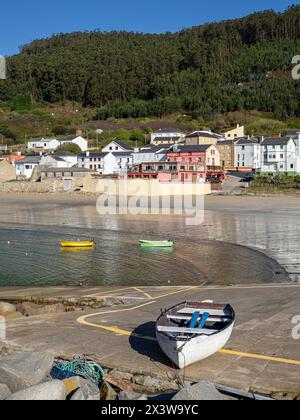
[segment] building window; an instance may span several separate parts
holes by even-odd
[[[283,153],[282,155],[281,153],[280,158],[283,159],[284,157]]]
[[[294,169],[294,164],[291,164],[290,167],[292,169]]]

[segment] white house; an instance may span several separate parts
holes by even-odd
[[[184,138],[185,134],[181,132],[178,130],[172,128],[168,128],[166,129],[159,130],[152,133],[151,134],[151,143],[156,145],[161,144],[174,144]]]
[[[106,175],[122,175],[122,173],[126,172],[129,166],[132,166],[133,159],[132,158],[132,152],[102,153],[97,154],[93,153],[86,152],[85,154],[81,154],[78,158],[78,167],[80,168],[91,169],[96,171],[101,174]]]
[[[287,138],[269,138],[264,140],[261,145],[261,157],[262,163],[261,168],[261,172],[295,172],[300,173],[300,134],[297,139]]]
[[[8,145],[4,144],[0,144],[0,152],[4,152],[8,151]]]
[[[103,154],[104,153],[118,153],[133,152],[133,149],[131,148],[126,144],[118,140],[115,140],[111,142],[106,146],[102,149]]]
[[[175,144],[179,142],[184,139],[185,135],[184,133],[177,131],[173,129],[161,129],[163,130],[156,131],[151,134],[151,144],[157,145],[162,144],[168,144],[170,145]]]
[[[55,155],[50,155],[46,156],[43,156],[40,161],[40,165],[45,167],[54,168],[70,168],[74,166],[72,163],[68,162],[63,158]],[[77,156],[76,158],[76,164],[77,162]]]
[[[88,150],[88,141],[84,139],[81,135],[72,135],[64,137],[60,141],[60,145],[72,144],[76,144],[80,148],[82,152],[84,152]]]
[[[34,139],[30,139],[27,144],[27,148],[29,151],[32,150],[38,151],[36,150],[51,151],[55,150],[60,146],[60,142],[56,139],[54,138],[36,138]]]
[[[63,151],[64,152],[56,152],[54,155],[54,156],[62,158],[63,160],[67,162],[70,167],[72,167],[77,166],[78,162],[78,156],[72,153]]]
[[[29,180],[32,176],[35,168],[40,164],[41,158],[40,156],[29,156],[24,159],[15,162],[16,173],[17,177],[20,177],[25,178]]]
[[[256,139],[240,139],[235,144],[235,167],[240,168],[250,168],[256,170],[261,168],[261,146]]]

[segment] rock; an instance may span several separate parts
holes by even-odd
[[[66,399],[66,393],[64,385],[61,381],[57,380],[42,383],[22,390],[13,394],[7,398],[8,401],[11,400],[39,401],[61,401]]]
[[[178,392],[172,400],[177,401],[210,401],[223,400],[227,400],[228,398],[222,394],[217,390],[213,384],[203,381],[193,385],[187,385]]]
[[[54,362],[54,356],[49,353],[43,352],[34,352],[30,353],[26,352],[19,352],[4,358],[0,359],[0,382],[5,384],[10,388],[13,393],[23,389],[37,384],[45,380],[49,374]]]
[[[79,388],[73,395],[70,399],[70,400],[75,401],[84,401],[86,400],[83,393],[81,389]]]
[[[65,308],[63,304],[60,303],[51,305],[39,305],[34,303],[28,302],[24,302],[21,304],[17,305],[17,310],[21,313],[26,316],[33,316],[37,315],[50,314],[61,313],[65,312]]]
[[[117,397],[117,393],[116,392],[113,388],[108,382],[104,381],[101,387],[100,392],[100,399],[104,401],[115,401]]]
[[[16,347],[14,347],[7,342],[0,341],[0,358],[2,357],[6,357],[11,354],[15,352],[16,351]]]
[[[0,382],[0,401],[2,401],[9,397],[11,395],[11,391],[10,390],[7,386],[8,385],[2,384]]]
[[[133,377],[133,382],[141,387],[141,392],[154,393],[161,392],[165,392],[175,390],[173,391],[178,391],[178,382],[174,380],[165,380],[165,379],[148,376],[142,375],[138,375]]]
[[[118,400],[124,401],[128,401],[132,400],[137,401],[142,400],[148,400],[148,399],[147,395],[143,394],[136,393],[134,392],[123,391],[118,394]]]
[[[132,387],[123,380],[110,374],[106,374],[103,379],[104,380],[117,389],[121,391],[129,391],[129,392],[133,391]]]
[[[0,316],[5,316],[14,312],[16,312],[16,307],[14,305],[4,302],[0,302]]]
[[[117,370],[112,370],[109,375],[111,377],[124,381],[132,382],[133,378],[134,375],[130,373],[126,372],[121,372]]]
[[[74,377],[67,379],[63,380],[62,382],[65,388],[66,396],[67,394],[67,399],[74,400],[74,399],[79,400],[89,400],[100,401],[100,391],[98,387],[93,383],[80,377]]]

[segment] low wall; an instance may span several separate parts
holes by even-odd
[[[0,192],[5,193],[50,193],[63,192],[64,190],[63,185],[63,181],[37,183],[25,181],[15,181],[17,182],[12,182],[0,183]]]

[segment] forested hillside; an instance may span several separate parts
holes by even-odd
[[[174,34],[154,35],[120,32],[105,33],[93,32],[54,35],[49,39],[35,41],[22,47],[19,54],[8,59],[8,80],[0,82],[0,101],[13,101],[17,94],[31,94],[35,100],[54,103],[66,100],[79,102],[84,105],[98,107],[98,119],[154,116],[161,116],[175,112],[189,113],[195,118],[213,118],[221,113],[243,110],[255,110],[273,112],[277,118],[284,119],[290,116],[300,116],[300,81],[291,80],[292,56],[300,55],[300,6],[292,6],[282,15],[271,11],[254,14],[242,19],[204,25],[185,30]]]

